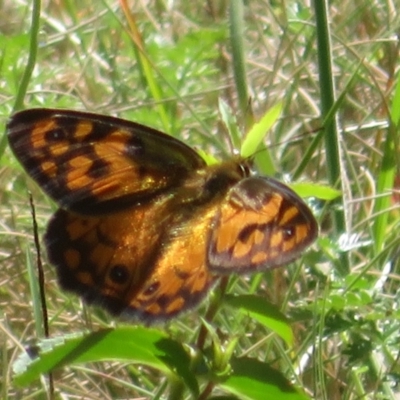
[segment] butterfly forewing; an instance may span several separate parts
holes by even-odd
[[[214,227],[210,235],[208,250],[210,269],[222,273],[236,272],[243,273],[280,266],[288,263],[298,257],[316,238],[318,231],[317,224],[313,215],[302,199],[286,186],[271,178],[251,177],[241,181],[233,187],[222,204],[215,218]]]
[[[65,208],[85,214],[99,214],[125,208],[136,203],[145,201],[172,187],[178,187],[187,176],[194,170],[205,166],[203,159],[189,147],[183,143],[165,134],[144,126],[116,118],[81,112],[43,109],[31,109],[14,114],[7,127],[10,145],[15,154],[29,174],[42,188],[51,197]]]

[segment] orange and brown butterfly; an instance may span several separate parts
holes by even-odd
[[[199,154],[179,140],[140,124],[112,117],[83,112],[49,109],[31,109],[14,114],[7,126],[9,143],[15,155],[27,172],[60,207],[49,223],[45,237],[48,259],[55,266],[61,287],[82,296],[85,301],[100,305],[115,315],[138,318],[148,323],[168,319],[198,304],[218,277],[224,274],[257,272],[284,265],[294,260],[316,239],[318,228],[315,219],[303,200],[285,185],[271,178],[252,175],[249,160],[237,157],[220,164],[208,166]]]

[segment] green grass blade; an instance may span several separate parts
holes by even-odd
[[[258,122],[254,123],[243,141],[241,148],[241,156],[246,158],[254,155],[257,151],[264,138],[271,128],[275,123],[279,117],[281,113],[282,107],[282,103],[278,102],[266,112]]]
[[[398,78],[391,109],[391,123],[385,139],[384,150],[376,187],[377,195],[374,211],[376,215],[373,226],[374,247],[376,252],[381,252],[387,236],[389,215],[388,211],[391,205],[391,198],[396,172],[399,167],[396,161],[398,160],[400,150],[398,146],[399,141],[400,113],[399,109],[400,103],[400,80]]]
[[[130,28],[132,41],[135,47],[135,52],[140,66],[150,91],[157,104],[156,106],[158,110],[163,127],[163,130],[169,134],[171,131],[171,123],[164,105],[161,101],[163,98],[162,91],[157,81],[153,72],[154,68],[153,64],[151,63],[147,52],[146,51],[144,41],[142,40],[142,36],[136,23],[136,20],[130,9],[125,1],[121,1],[122,6]]]
[[[335,98],[333,71],[332,65],[333,65],[331,48],[329,24],[328,4],[327,0],[313,1],[315,13],[317,32],[318,60],[319,68],[319,76],[321,107],[322,118],[325,123],[325,136],[325,148],[327,167],[327,173],[330,185],[334,187],[345,180],[344,172],[341,167],[340,142],[336,118],[334,116],[329,120],[325,120],[325,116],[334,108]],[[334,226],[335,232],[337,237],[347,231],[346,224],[345,207],[337,207],[333,214]],[[345,254],[342,252],[339,273],[343,275],[347,275],[350,269],[348,260]],[[345,200],[341,197],[341,204]],[[342,193],[346,192],[343,187]]]
[[[31,21],[30,36],[29,55],[27,64],[23,75],[19,87],[16,97],[13,110],[15,112],[23,108],[24,100],[31,77],[36,63],[38,43],[38,37],[40,26],[41,0],[33,0],[32,7],[32,16]]]
[[[230,1],[229,14],[230,42],[232,51],[234,79],[239,100],[239,107],[246,122],[246,126],[251,126],[253,122],[251,113],[249,113],[249,97],[248,93],[246,71],[244,50],[243,37],[244,28],[243,21],[243,4],[242,0]]]

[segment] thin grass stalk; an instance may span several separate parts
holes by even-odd
[[[341,162],[340,139],[338,132],[337,120],[334,115],[330,120],[324,120],[335,104],[335,96],[333,74],[329,24],[328,23],[328,6],[326,0],[314,0],[314,7],[316,20],[317,36],[318,55],[321,108],[322,119],[325,121],[325,149],[327,165],[327,173],[329,182],[332,186],[336,186],[341,183],[342,192],[346,194],[345,179],[345,173]],[[336,237],[347,231],[346,224],[345,207],[338,207],[333,214],[334,229]],[[341,275],[347,275],[349,272],[349,265],[347,257],[343,254],[340,261],[337,265],[338,271]],[[344,199],[341,197],[342,205]]]
[[[231,1],[229,9],[229,18],[230,38],[233,61],[233,70],[235,83],[239,101],[239,105],[240,111],[245,122],[246,130],[253,125],[253,118],[249,108],[249,98],[247,84],[245,61],[243,38],[244,27],[243,20],[243,4],[242,0],[235,1]]]
[[[389,128],[384,146],[384,151],[377,181],[377,197],[375,202],[374,213],[378,216],[374,219],[373,230],[373,239],[375,252],[380,252],[383,248],[387,233],[389,213],[384,211],[389,209],[391,204],[391,194],[393,187],[397,168],[400,168],[398,164],[399,150],[399,146],[400,106],[400,80],[398,80],[395,91],[390,112],[391,115]]]
[[[32,4],[32,14],[30,34],[30,40],[28,60],[19,86],[14,105],[13,112],[17,111],[23,108],[24,99],[27,91],[36,62],[38,46],[38,37],[40,26],[41,0],[34,0]]]
[[[120,0],[120,3],[128,23],[130,31],[130,36],[134,45],[138,60],[140,66],[149,88],[150,92],[155,100],[162,124],[163,124],[163,130],[168,133],[171,133],[171,122],[164,104],[160,101],[163,99],[161,87],[159,85],[153,73],[154,67],[150,61],[145,49],[145,45],[138,27],[134,16],[131,12],[126,0]]]
[[[32,14],[30,34],[30,40],[28,60],[20,84],[19,84],[13,108],[13,112],[17,111],[23,108],[24,99],[26,94],[29,83],[36,63],[38,42],[38,36],[40,25],[41,0],[34,0],[32,8]],[[7,139],[6,135],[2,135],[0,142],[0,157],[4,152],[7,145]]]

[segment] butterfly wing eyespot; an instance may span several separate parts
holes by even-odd
[[[45,192],[64,208],[84,214],[99,214],[116,211],[153,198],[158,194],[175,187],[179,187],[184,179],[194,170],[205,167],[205,163],[199,155],[183,143],[167,135],[142,125],[116,118],[75,111],[43,109],[32,109],[19,112],[12,117],[7,126],[9,142],[14,153],[29,174]]]
[[[208,253],[210,269],[219,273],[225,273],[232,272],[243,273],[277,267],[289,263],[299,256],[315,239],[318,233],[318,226],[316,220],[307,206],[299,196],[286,186],[271,178],[263,178],[257,177],[244,179],[234,186],[221,206],[215,218],[213,231],[211,233],[208,245]]]

